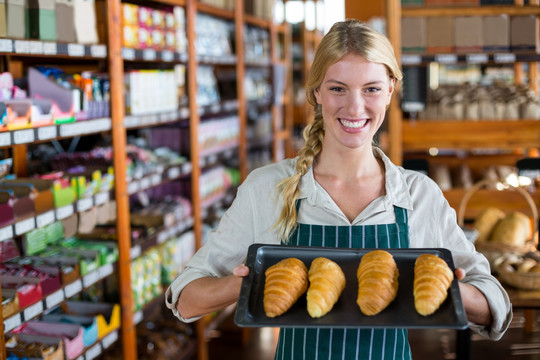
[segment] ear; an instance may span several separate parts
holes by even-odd
[[[391,79],[390,77],[389,88],[388,96],[387,101],[387,106],[390,104],[392,96],[394,92],[395,88],[396,79],[392,77]]]
[[[321,104],[321,100],[320,97],[321,97],[319,89],[315,89],[313,92],[314,95],[316,99],[317,103],[318,104],[320,105]]]

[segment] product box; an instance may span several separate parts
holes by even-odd
[[[462,17],[455,17],[454,22],[454,43],[456,52],[477,52],[482,51],[483,43],[483,20],[481,16],[466,16]]]
[[[512,51],[539,51],[539,24],[538,19],[534,14],[529,16],[515,16],[511,17],[510,32],[510,43]]]
[[[43,40],[56,41],[57,37],[56,20],[56,7],[55,0],[27,0],[28,12],[28,27],[29,31],[28,34],[29,38]]]
[[[6,7],[7,29],[7,37],[11,38],[20,39],[27,37],[27,33],[26,0],[6,0]]]
[[[3,297],[10,298],[17,297],[19,305],[19,309],[24,309],[31,305],[32,305],[41,300],[43,296],[42,291],[40,284],[32,284],[28,283],[21,278],[17,279],[18,278],[7,280],[2,277],[2,287],[1,291]]]
[[[0,191],[0,229],[13,223],[15,218],[13,205],[14,207],[15,196],[13,192],[7,191]]]
[[[6,180],[0,183],[0,186],[4,185],[8,187],[22,187],[25,192],[33,199],[35,212],[39,215],[54,209],[53,186],[53,182],[49,180],[34,178],[18,178],[14,179]]]
[[[0,0],[0,37],[6,37],[7,35],[7,27],[6,8],[6,1],[4,0]]]
[[[32,101],[29,99],[18,99],[16,100],[6,100],[5,102],[7,109],[7,126],[9,130],[15,130],[31,128],[32,127],[31,118],[31,113]]]
[[[94,0],[74,0],[74,21],[77,43],[84,44],[95,44],[99,42],[97,28],[96,8]]]
[[[418,52],[422,53],[426,51],[427,35],[426,36],[427,19],[424,17],[403,17],[401,24],[401,30],[402,52]]]
[[[454,18],[450,16],[446,16],[442,17],[428,17],[426,25],[427,29],[426,46],[426,52],[434,54],[441,53],[452,53],[454,49]]]
[[[31,217],[35,216],[35,209],[34,200],[31,198],[29,189],[24,187],[16,186],[10,186],[6,184],[0,184],[0,192],[4,192],[8,191],[11,195],[13,200],[13,206],[14,222],[16,222],[27,219]]]
[[[74,18],[74,0],[56,0],[55,4],[56,18],[57,41],[70,43],[74,43],[77,41],[76,36]]]
[[[20,358],[29,358],[33,360],[65,360],[62,340],[46,338],[36,335],[18,334],[12,336],[6,340],[6,352],[14,355]]]

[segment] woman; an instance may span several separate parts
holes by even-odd
[[[476,252],[457,224],[454,210],[448,204],[438,186],[425,175],[394,166],[379,148],[372,146],[374,137],[384,120],[386,110],[402,75],[388,39],[357,20],[348,20],[334,25],[319,45],[310,72],[306,90],[309,101],[315,108],[315,120],[304,130],[305,144],[296,159],[289,159],[253,171],[240,187],[236,199],[206,243],[193,258],[186,269],[167,290],[166,305],[183,321],[192,321],[205,314],[221,309],[237,300],[242,278],[250,271],[243,264],[249,246],[253,243],[304,245],[362,248],[449,248],[452,252],[463,302],[472,330],[492,339],[499,339],[506,330],[512,317],[511,308],[507,294],[490,272],[486,259]],[[367,359],[384,354],[390,358],[411,359],[406,329],[289,329],[281,329],[275,359],[328,357],[329,353],[347,359]],[[303,231],[318,226],[322,231]]]

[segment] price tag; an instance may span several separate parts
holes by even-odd
[[[182,108],[180,111],[179,117],[182,119],[186,119],[189,118],[189,113],[190,115],[189,108]]]
[[[174,179],[179,177],[181,173],[180,168],[178,167],[173,167],[169,169],[168,169],[167,173],[167,177],[170,179]]]
[[[112,344],[118,340],[118,337],[119,335],[117,330],[113,331],[104,337],[103,338],[101,342],[102,344],[104,349],[106,349],[112,345]]]
[[[159,174],[155,174],[151,176],[151,182],[152,186],[156,186],[160,184],[162,181],[162,176]]]
[[[40,301],[28,307],[24,310],[24,320],[27,321],[39,315],[43,312],[43,303]]]
[[[0,241],[2,241],[13,238],[13,227],[10,225],[9,225],[2,228],[0,228]]]
[[[78,212],[82,212],[92,208],[93,204],[93,199],[91,198],[85,198],[77,201],[77,210]]]
[[[140,246],[138,244],[130,249],[130,257],[131,259],[135,259],[139,257],[141,254],[142,250]]]
[[[210,107],[210,112],[212,113],[216,113],[220,112],[221,107],[220,104],[215,104]]]
[[[34,219],[33,217],[28,219],[20,221],[15,224],[15,234],[17,235],[21,235],[35,229],[35,217]]]
[[[98,281],[99,279],[99,274],[98,269],[87,274],[83,277],[83,286],[86,288],[92,285]]]
[[[105,58],[107,55],[107,49],[105,45],[92,45],[90,48],[90,53],[92,57],[99,58]]]
[[[29,50],[30,54],[43,54],[44,51],[43,46],[43,42],[39,41],[29,41]]]
[[[11,144],[11,134],[10,132],[6,132],[4,133],[0,133],[0,146],[10,146]]]
[[[46,307],[48,310],[64,301],[64,299],[65,299],[63,290],[57,290],[57,291],[50,295],[46,297],[45,302]]]
[[[133,316],[133,320],[134,324],[139,324],[143,319],[143,312],[141,311],[137,311]]]
[[[58,220],[62,220],[74,214],[74,209],[73,204],[71,204],[57,209],[56,210],[56,217]]]
[[[55,215],[54,210],[51,210],[47,212],[36,216],[36,222],[37,228],[42,228],[53,223],[55,220]]]
[[[165,242],[168,238],[168,234],[169,235],[166,231],[163,231],[159,233],[156,240],[157,244],[161,244]]]
[[[401,60],[403,65],[417,65],[421,64],[422,60],[421,56],[419,55],[410,55],[406,54],[408,55],[402,55]]]
[[[76,57],[81,57],[85,56],[85,46],[81,44],[68,44],[67,48],[67,52],[69,56]]]
[[[181,62],[187,62],[188,58],[188,57],[187,53],[179,53],[178,55]]]
[[[60,135],[63,137],[71,137],[76,136],[81,134],[81,129],[79,124],[75,123],[70,123],[72,124],[64,124],[60,126]]]
[[[192,165],[189,161],[188,163],[184,163],[182,166],[182,172],[185,174],[187,174],[191,172],[192,170]]]
[[[139,185],[138,181],[133,181],[128,184],[128,192],[130,195],[136,193],[139,189]]]
[[[166,62],[172,62],[174,59],[174,54],[172,51],[164,50],[163,52],[162,50],[161,56],[162,60]]]
[[[124,125],[126,128],[130,128],[135,127],[139,125],[139,118],[134,116],[126,116],[124,119]]]
[[[30,51],[30,46],[29,41],[21,40],[15,40],[14,45],[16,54],[17,53],[21,53],[28,54]]]
[[[57,137],[57,127],[55,126],[44,126],[46,127],[41,127],[37,129],[37,136],[38,140],[48,140],[53,139]]]
[[[101,205],[109,201],[110,196],[109,192],[103,192],[95,195],[95,200],[94,200],[96,205]]]
[[[495,63],[512,63],[516,62],[516,55],[512,53],[498,53],[493,55]]]
[[[35,139],[34,134],[34,129],[26,129],[24,130],[20,130],[13,132],[13,140],[14,144],[23,144],[30,143],[34,142]]]
[[[466,58],[467,63],[472,64],[478,64],[487,63],[489,59],[489,56],[486,54],[468,54],[467,53]]]
[[[58,51],[57,48],[57,44],[53,42],[46,42],[44,43],[43,44],[43,53],[46,55],[57,55]]]
[[[69,284],[64,287],[65,297],[69,298],[75,295],[81,291],[82,291],[82,281],[79,279]]]
[[[140,182],[140,186],[141,190],[143,190],[147,189],[151,187],[151,177],[144,177]]]
[[[85,356],[86,360],[92,360],[96,358],[101,355],[102,351],[101,343],[97,343],[97,344],[93,346],[86,351]]]
[[[152,61],[156,60],[156,51],[153,49],[144,49],[142,54],[143,60],[148,61]]]
[[[9,39],[0,39],[0,52],[9,52],[7,53],[13,52],[13,41]]]
[[[85,360],[85,359],[84,355],[82,355],[80,356],[75,360]]]
[[[8,332],[21,325],[22,322],[20,313],[15,315],[5,320],[4,321],[4,331],[7,332]]]
[[[95,128],[92,132],[107,131],[112,129],[112,120],[109,118],[102,118],[100,119],[94,120],[94,124]]]
[[[129,48],[122,48],[122,58],[125,60],[135,60],[135,56],[136,52],[135,49]]]
[[[456,64],[458,59],[456,54],[437,54],[439,55],[435,55],[435,61],[444,64]]]
[[[98,269],[99,273],[99,278],[102,279],[112,274],[113,272],[113,265],[111,264],[107,264],[102,266]]]

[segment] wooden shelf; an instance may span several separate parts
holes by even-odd
[[[402,7],[401,11],[403,17],[429,17],[452,16],[482,16],[503,15],[505,14],[509,16],[526,15],[540,15],[540,7],[536,6],[482,6],[473,5],[469,6],[437,7]]]
[[[522,120],[514,121],[510,120],[492,121],[451,121],[423,120],[421,121],[403,121],[403,151],[417,151],[432,148],[462,149],[467,150],[478,148],[486,148],[509,149],[536,147],[540,146],[540,121],[530,120]]]
[[[235,16],[235,12],[233,11],[224,9],[209,5],[204,3],[196,2],[196,5],[197,11],[201,12],[224,19],[234,20]]]

